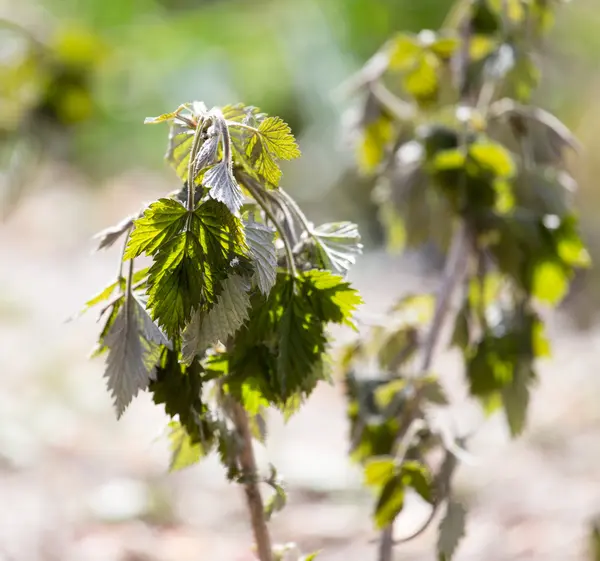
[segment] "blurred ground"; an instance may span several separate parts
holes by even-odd
[[[164,414],[144,395],[133,404],[120,422],[116,422],[102,376],[103,362],[86,360],[97,332],[94,312],[73,323],[63,323],[87,298],[112,278],[118,257],[114,252],[91,255],[91,235],[168,189],[155,175],[132,174],[108,184],[102,193],[85,188],[59,169],[52,169],[0,231],[0,561],[137,561],[248,560],[250,537],[240,490],[226,483],[217,463],[211,460],[177,474],[167,475],[168,457]],[[600,508],[600,378],[597,374],[598,331],[575,337],[555,319],[550,332],[555,344],[555,358],[541,367],[542,385],[536,393],[530,427],[524,439],[510,444],[499,418],[485,424],[471,447],[479,462],[460,471],[460,494],[470,504],[470,526],[457,560],[496,560],[567,561],[585,558],[587,522]],[[272,418],[268,451],[259,450],[261,460],[276,464],[290,488],[290,506],[270,524],[277,542],[296,541],[304,551],[322,550],[323,561],[360,561],[374,559],[369,496],[360,486],[360,474],[347,463],[344,406],[341,388],[323,386],[315,393],[306,409],[284,427],[278,418]],[[351,276],[366,297],[368,314],[383,311],[393,298],[409,290],[435,287],[435,279],[421,277],[418,264],[373,254],[363,257]],[[447,354],[436,365],[458,403],[453,419],[466,431],[482,422],[476,410],[463,405],[456,357]],[[433,559],[434,530],[397,551],[397,559]],[[408,532],[426,516],[426,509],[414,499],[398,524],[397,534]]]

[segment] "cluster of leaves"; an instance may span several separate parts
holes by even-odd
[[[60,28],[47,33],[33,32],[11,21],[0,20],[0,33],[7,52],[0,70],[0,151],[3,162],[2,167],[8,170],[3,205],[8,208],[14,204],[21,191],[25,186],[43,153],[55,145],[50,139],[68,131],[74,126],[90,119],[94,113],[94,102],[92,88],[95,73],[104,58],[104,47],[100,39],[87,30],[73,27]]]
[[[233,404],[244,406],[254,438],[264,439],[264,410],[273,406],[290,416],[320,381],[329,379],[327,326],[331,323],[353,326],[352,314],[362,299],[343,277],[361,249],[359,232],[352,223],[336,223],[314,227],[279,183],[281,176],[280,162],[301,155],[288,125],[278,118],[267,116],[254,107],[239,105],[208,109],[200,102],[182,104],[176,111],[146,121],[170,124],[167,158],[183,187],[145,207],[140,213],[99,234],[99,249],[107,248],[123,240],[122,261],[117,280],[88,302],[87,307],[105,302],[101,315],[103,326],[95,354],[106,353],[106,378],[119,417],[139,391],[147,390],[173,420],[170,426],[174,469],[186,467],[216,449],[231,479],[245,477],[240,462],[240,433],[236,431]],[[285,494],[274,473],[265,480],[276,492],[266,507],[267,516],[285,504]],[[143,258],[150,261],[150,266],[137,270],[134,264]]]
[[[430,400],[427,384],[434,382],[437,404],[443,404],[436,379],[428,372],[432,342],[427,337],[437,337],[447,309],[444,291],[460,288],[462,302],[455,321],[452,343],[462,352],[466,382],[472,397],[480,400],[487,414],[503,408],[512,437],[520,434],[525,426],[530,389],[536,380],[535,361],[551,353],[538,312],[539,305],[556,306],[566,294],[575,269],[589,266],[589,256],[579,236],[577,218],[569,202],[574,183],[565,166],[565,151],[578,145],[568,129],[552,115],[530,103],[541,75],[535,63],[535,46],[551,26],[556,2],[541,0],[471,0],[460,3],[441,32],[424,31],[417,35],[400,34],[390,40],[353,80],[362,101],[354,132],[361,170],[375,177],[374,195],[392,247],[416,246],[433,239],[444,250],[451,239],[461,239],[462,263],[447,277],[425,336],[413,325],[379,327],[385,335],[376,335],[377,349],[362,341],[349,347],[342,363],[348,380],[353,457],[365,465],[366,480],[380,488],[374,519],[379,527],[388,527],[402,509],[405,488],[413,488],[436,509],[442,498],[448,503],[448,512],[459,517],[441,525],[439,556],[450,559],[464,523],[464,509],[454,506],[447,484],[444,497],[432,498],[436,479],[419,458],[430,451],[428,447],[449,449],[448,438],[421,439],[409,430],[418,419],[431,431],[423,405]],[[412,367],[409,359],[421,349],[426,355],[423,366]],[[377,361],[369,365],[364,363],[364,348],[376,353]],[[450,527],[454,533],[453,540],[443,533]]]

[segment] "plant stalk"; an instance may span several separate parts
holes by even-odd
[[[272,543],[264,514],[264,505],[258,483],[258,472],[252,444],[252,437],[249,424],[248,416],[243,406],[235,401],[232,406],[232,414],[234,423],[242,442],[239,460],[244,476],[244,489],[258,556],[261,561],[273,561]]]
[[[468,230],[465,224],[461,223],[454,235],[452,243],[445,266],[440,286],[437,292],[434,315],[430,329],[424,344],[423,359],[421,370],[421,374],[425,374],[431,366],[435,350],[440,338],[443,327],[445,325],[453,295],[457,287],[461,283],[466,267],[469,254],[469,241]],[[394,541],[392,523],[383,530],[381,534],[378,557],[378,561],[392,561],[392,556]],[[400,427],[409,427],[417,411],[421,396],[417,392],[412,401],[412,407],[407,407]],[[397,437],[401,443],[404,439],[404,430]]]

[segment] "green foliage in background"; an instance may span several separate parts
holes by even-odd
[[[589,256],[579,234],[577,215],[570,204],[574,181],[565,167],[565,152],[578,146],[570,131],[555,117],[530,102],[540,78],[536,51],[554,21],[557,2],[538,0],[470,0],[458,3],[440,32],[399,33],[392,37],[348,84],[350,91],[361,96],[354,133],[359,169],[378,178],[373,193],[391,250],[415,247],[433,239],[442,250],[449,250],[439,293],[405,298],[391,309],[387,323],[348,346],[341,360],[348,390],[352,457],[364,466],[366,483],[374,488],[377,497],[374,512],[375,525],[383,531],[378,559],[389,561],[393,544],[392,523],[403,510],[405,493],[415,492],[431,505],[432,514],[422,529],[400,542],[421,534],[441,508],[446,510],[439,528],[438,558],[450,560],[465,529],[465,510],[453,493],[451,482],[456,463],[461,457],[462,440],[432,425],[429,408],[449,404],[438,375],[430,370],[443,326],[454,321],[451,343],[462,354],[465,384],[471,397],[479,401],[486,415],[502,410],[511,436],[519,436],[525,428],[531,392],[537,382],[536,361],[551,354],[539,308],[556,306],[564,298],[576,270],[589,266]],[[450,314],[457,292],[459,301],[456,314]]]
[[[101,316],[103,326],[94,355],[105,354],[107,383],[119,418],[138,393],[147,390],[173,420],[171,424],[172,469],[187,467],[213,451],[217,451],[230,479],[245,484],[260,560],[274,558],[264,520],[285,505],[285,493],[274,470],[269,477],[261,478],[256,471],[250,436],[264,442],[264,413],[271,406],[288,416],[294,413],[319,382],[329,379],[327,326],[332,323],[354,327],[353,314],[362,298],[343,278],[362,247],[356,225],[345,222],[313,226],[296,203],[279,185],[281,177],[280,161],[298,158],[301,154],[289,126],[279,118],[266,115],[253,106],[236,105],[209,109],[202,103],[185,103],[175,111],[146,121],[151,124],[170,123],[167,157],[182,188],[146,206],[140,213],[99,234],[100,250],[123,240],[122,260],[117,279],[85,306],[103,305]],[[274,498],[264,506],[257,486],[261,480],[275,489]],[[150,266],[137,270],[136,261],[143,257],[150,260]]]

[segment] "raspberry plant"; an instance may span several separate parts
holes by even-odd
[[[148,390],[171,418],[172,469],[187,467],[215,449],[231,480],[243,484],[260,561],[270,561],[276,558],[265,520],[285,503],[285,493],[274,467],[269,474],[258,474],[251,439],[265,440],[264,413],[269,406],[277,409],[291,416],[320,381],[329,379],[327,324],[354,325],[352,315],[362,299],[343,278],[361,248],[357,226],[347,222],[326,224],[316,227],[310,223],[292,197],[279,186],[282,173],[277,162],[301,156],[289,126],[277,117],[269,117],[254,107],[239,105],[208,109],[200,102],[182,104],[176,111],[145,121],[170,124],[167,158],[183,187],[145,207],[141,212],[98,234],[100,250],[122,241],[123,249],[116,279],[86,305],[103,304],[101,315],[103,325],[94,355],[106,354],[106,381],[119,418],[139,391]],[[259,483],[273,486],[274,496],[264,505]],[[142,256],[150,259],[149,267],[137,267]]]
[[[425,30],[417,35],[401,33],[390,39],[351,81],[350,91],[361,98],[354,131],[360,169],[374,178],[373,194],[391,246],[417,246],[433,240],[448,256],[438,293],[407,296],[392,306],[387,323],[374,326],[366,337],[360,337],[346,348],[341,361],[347,386],[352,458],[363,466],[365,482],[375,491],[374,523],[381,531],[378,560],[390,561],[394,545],[419,536],[442,510],[437,547],[438,559],[450,560],[465,530],[466,513],[451,484],[466,438],[434,423],[431,409],[449,404],[439,374],[431,367],[447,326],[452,330],[450,345],[462,353],[465,383],[471,397],[480,402],[486,416],[502,409],[512,438],[525,429],[530,393],[537,380],[536,361],[551,354],[540,311],[557,305],[566,293],[575,270],[589,265],[589,256],[579,235],[577,215],[570,204],[574,183],[565,163],[566,150],[578,146],[572,134],[557,118],[533,104],[532,96],[540,80],[537,51],[551,25],[559,2],[551,0],[467,0],[458,3],[440,32]],[[392,530],[408,492],[416,492],[431,505],[431,517],[413,536],[394,536]]]

